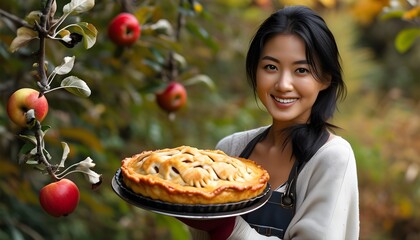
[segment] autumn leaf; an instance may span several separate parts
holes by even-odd
[[[38,38],[38,32],[26,27],[22,27],[17,30],[17,34],[16,38],[14,38],[9,48],[10,52],[14,52],[21,48],[25,46],[31,41],[34,39]]]

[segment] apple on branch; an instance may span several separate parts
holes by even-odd
[[[47,213],[55,217],[66,216],[73,212],[76,208],[78,204],[80,195],[79,189],[75,183],[68,179],[64,178],[56,182],[51,183],[43,187],[40,191],[39,200],[42,207]]]
[[[169,83],[165,89],[161,92],[157,92],[156,95],[156,101],[160,108],[168,112],[173,112],[178,110],[184,106],[185,104],[186,106],[187,98],[187,92],[185,88],[181,83],[173,81]]]
[[[45,118],[48,112],[48,101],[44,95],[40,96],[40,92],[36,90],[29,88],[21,88],[14,92],[9,98],[7,105],[7,112],[10,119],[17,125],[21,127],[27,127],[27,122],[26,113],[31,109],[33,109],[35,113],[35,118],[40,122]]]
[[[141,32],[141,28],[139,23],[136,17],[130,13],[120,13],[111,21],[108,27],[108,35],[111,40],[116,44],[120,46],[129,46],[135,43],[140,36]]]

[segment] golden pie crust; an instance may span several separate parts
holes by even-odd
[[[215,204],[236,202],[255,197],[262,193],[266,188],[269,178],[268,172],[251,160],[240,158],[231,157],[219,150],[201,150],[193,147],[185,146],[181,146],[176,148],[169,148],[152,151],[145,151],[122,160],[121,172],[123,180],[126,186],[136,193],[154,199],[171,203],[188,204]]]

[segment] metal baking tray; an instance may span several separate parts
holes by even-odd
[[[153,199],[135,193],[125,185],[122,179],[121,169],[118,169],[114,176],[113,176],[111,184],[113,189],[118,196],[127,202],[137,207],[157,213],[169,216],[196,219],[214,219],[242,215],[256,210],[265,204],[271,196],[271,189],[268,183],[265,190],[258,196],[254,198],[237,202],[222,204],[176,204]]]

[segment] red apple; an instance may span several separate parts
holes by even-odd
[[[136,17],[129,13],[121,13],[115,17],[110,23],[108,27],[108,35],[113,42],[118,45],[123,46],[129,46],[135,43],[139,37],[141,33],[141,28],[139,23]]]
[[[186,105],[187,97],[187,92],[185,88],[181,83],[173,81],[173,82],[169,83],[167,87],[161,92],[156,93],[156,100],[158,105],[164,110],[168,112],[173,112],[181,108],[185,105]]]
[[[65,216],[73,212],[76,208],[78,204],[80,195],[78,187],[75,183],[68,179],[63,179],[49,184],[43,187],[40,191],[39,200],[42,207],[47,213],[55,217]]]
[[[9,98],[7,105],[7,112],[10,119],[16,124],[21,127],[27,127],[27,122],[25,114],[28,110],[33,109],[35,112],[35,118],[41,122],[46,116],[48,112],[48,103],[46,98],[43,94],[40,98],[39,95],[40,93],[36,90],[29,88],[21,88],[13,93]]]

